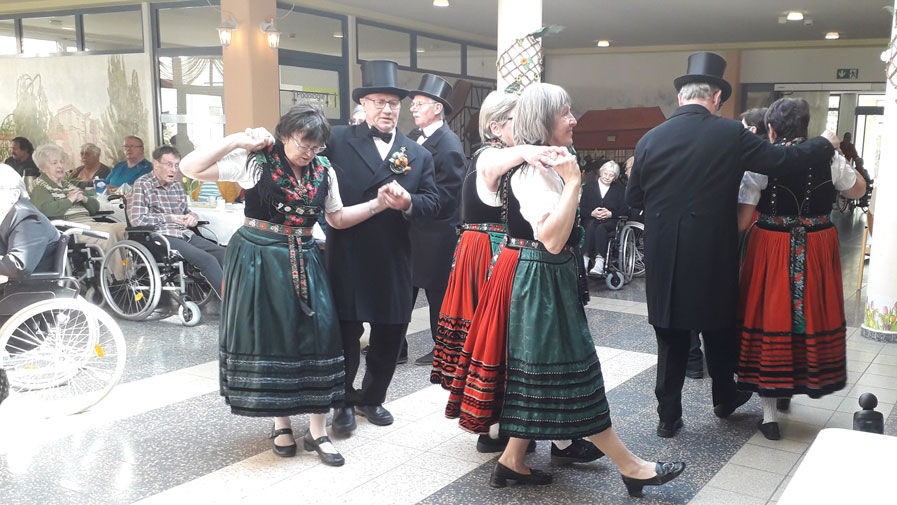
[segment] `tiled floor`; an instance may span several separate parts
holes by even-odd
[[[386,404],[397,420],[389,427],[375,427],[360,417],[358,430],[350,437],[333,439],[348,461],[343,468],[326,467],[311,453],[300,451],[296,458],[280,459],[270,452],[270,420],[232,416],[218,394],[216,352],[218,318],[212,309],[203,325],[188,330],[174,318],[137,323],[120,321],[129,344],[126,376],[107,398],[84,414],[60,419],[38,420],[16,415],[13,401],[0,405],[0,504],[185,503],[459,504],[558,503],[775,504],[817,433],[825,427],[850,427],[860,393],[875,392],[889,433],[897,436],[897,344],[883,344],[862,339],[856,326],[864,293],[855,293],[859,221],[841,218],[837,221],[842,237],[845,295],[848,312],[848,388],[819,400],[796,397],[789,412],[781,415],[783,441],[767,441],[755,428],[762,416],[756,398],[726,420],[717,419],[710,410],[710,380],[687,380],[683,393],[685,427],[675,439],[659,439],[654,433],[656,422],[654,394],[656,347],[652,328],[647,324],[644,281],[638,279],[621,291],[608,291],[601,282],[591,284],[593,298],[586,311],[605,377],[615,430],[632,450],[645,458],[688,461],[688,468],[680,478],[660,488],[649,488],[644,499],[629,499],[615,466],[605,458],[592,464],[562,467],[550,465],[549,442],[540,442],[528,461],[533,467],[548,469],[556,476],[554,485],[541,487],[514,486],[499,491],[486,483],[496,456],[475,452],[475,438],[442,415],[447,393],[428,382],[428,368],[399,365]],[[412,358],[428,351],[427,308],[418,302],[408,334]],[[293,426],[298,435],[304,430],[308,419],[297,415]]]

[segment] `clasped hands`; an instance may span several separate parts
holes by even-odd
[[[569,152],[565,147],[551,146],[532,146],[533,149],[524,154],[524,160],[529,164],[535,167],[543,173],[548,173],[549,169],[553,169],[567,184],[576,181],[581,181],[581,174],[576,157]]]
[[[175,215],[171,218],[173,222],[189,228],[195,227],[198,223],[200,217],[195,213],[191,212],[191,213],[180,215]]]
[[[604,220],[612,218],[612,212],[605,208],[601,207],[597,207],[591,212],[591,216],[599,220]]]
[[[68,199],[74,204],[80,202],[87,202],[87,197],[81,189],[75,189],[68,193],[66,197]]]
[[[402,211],[408,210],[411,205],[411,194],[397,182],[394,180],[389,183],[384,185],[379,188],[377,198],[379,202],[389,208]]]

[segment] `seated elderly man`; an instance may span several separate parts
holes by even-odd
[[[47,271],[52,269],[57,244],[61,235],[45,216],[33,206],[29,200],[22,177],[10,165],[0,164],[0,281],[4,282],[8,279],[23,279],[34,272]]]
[[[92,190],[94,178],[105,179],[110,175],[111,171],[110,167],[100,162],[101,149],[93,143],[85,143],[80,150],[80,157],[82,165],[74,170],[73,176],[78,179],[76,182],[79,187]]]
[[[107,183],[110,188],[116,188],[126,184],[132,185],[138,178],[151,172],[153,168],[152,164],[144,158],[144,144],[142,138],[135,136],[127,136],[124,140],[123,148],[126,159],[114,165],[113,169],[107,179]]]
[[[89,196],[73,182],[65,178],[64,152],[61,147],[52,144],[38,146],[34,153],[34,159],[42,175],[36,179],[31,189],[31,199],[35,207],[50,219],[60,219],[87,224],[91,229],[108,233],[109,239],[80,236],[77,241],[84,243],[95,243],[105,251],[111,249],[116,243],[124,238],[126,225],[122,223],[95,222],[92,217],[99,213],[99,203],[93,196]],[[116,277],[120,279],[122,272],[121,261],[111,263]]]
[[[223,273],[222,268],[225,252],[224,248],[195,234],[190,228],[195,227],[198,221],[198,215],[190,211],[187,202],[187,195],[180,183],[182,176],[179,169],[180,155],[176,148],[168,145],[159,146],[152,154],[153,162],[153,171],[137,179],[132,187],[127,207],[128,218],[133,226],[151,226],[167,237],[172,249],[176,250],[190,263],[198,268],[202,274],[209,282],[220,299],[221,296]]]

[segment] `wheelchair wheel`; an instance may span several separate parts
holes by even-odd
[[[50,299],[32,304],[12,316],[0,329],[0,367],[6,369],[12,392],[8,402],[20,409],[23,415],[51,416],[72,414],[84,411],[105,397],[122,376],[126,357],[126,345],[121,330],[112,318],[102,310],[82,300],[74,299]]]
[[[184,325],[188,327],[192,327],[198,325],[201,319],[201,313],[199,305],[189,300],[186,301],[179,307],[178,312],[179,317]]]
[[[636,247],[633,229],[625,225],[621,230],[619,244],[618,264],[619,271],[623,274],[626,284],[632,280],[636,265]]]
[[[109,307],[120,317],[131,320],[143,320],[153,312],[157,306],[162,292],[162,280],[156,261],[145,247],[133,241],[127,240],[118,243],[109,250],[102,264],[101,283],[104,298]],[[113,262],[121,262],[124,279],[117,279],[113,270]]]
[[[623,273],[618,271],[608,272],[608,273],[605,279],[606,285],[610,290],[620,290],[625,284],[625,278]]]
[[[634,245],[634,264],[631,277],[639,277],[645,275],[644,252],[644,224],[637,221],[627,221],[625,228],[630,231],[630,236]]]

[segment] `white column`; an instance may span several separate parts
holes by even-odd
[[[865,337],[880,341],[897,342],[897,233],[893,233],[897,226],[897,155],[897,88],[891,78],[886,83],[886,92],[884,133],[882,141],[878,176],[875,180],[876,192],[876,203],[874,211],[874,237],[871,253],[864,321],[861,332]],[[897,61],[886,65],[886,75],[894,72]],[[897,27],[894,27],[891,34],[897,33]]]
[[[537,30],[542,27],[542,0],[498,0],[497,54],[498,58],[518,39]],[[505,80],[499,71],[497,77],[497,89],[502,90],[512,83]],[[539,54],[540,59],[543,54]]]

